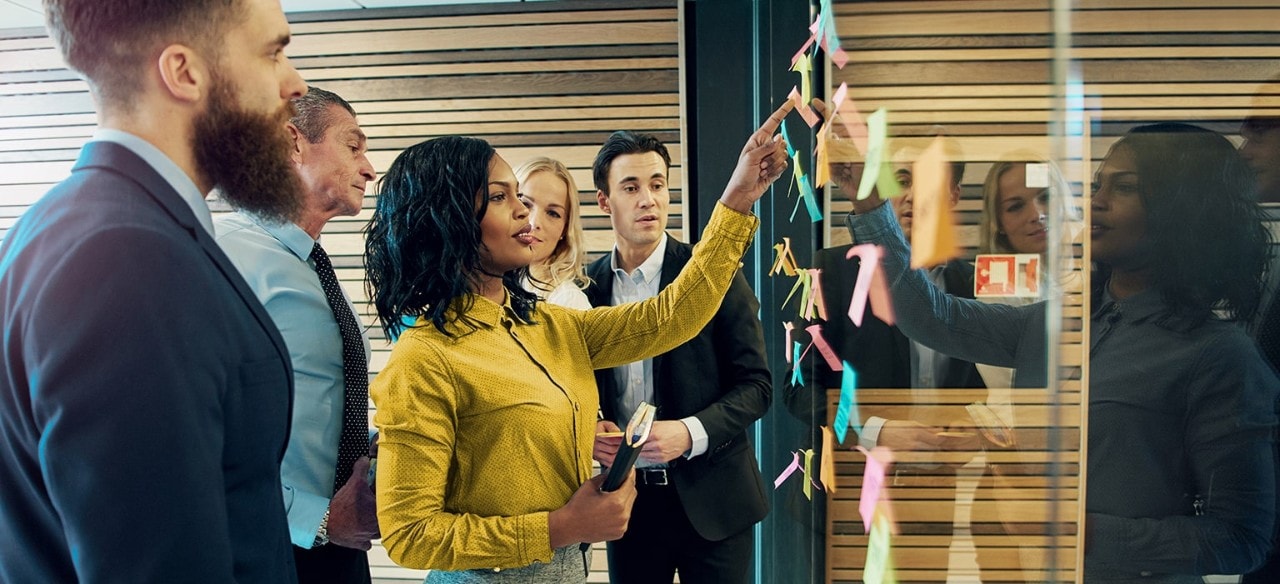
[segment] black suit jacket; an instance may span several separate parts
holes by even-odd
[[[26,212],[0,247],[0,323],[3,327],[3,360],[0,383],[0,541],[0,582],[207,582],[276,583],[295,581],[278,471],[291,422],[292,374],[286,347],[267,313],[184,201],[156,171],[130,150],[109,141],[85,145],[71,175]]]
[[[765,414],[771,402],[772,387],[766,361],[757,299],[741,273],[736,274],[715,317],[695,338],[653,360],[654,390],[659,419],[674,420],[696,415],[708,434],[708,449],[704,454],[688,459],[680,457],[670,463],[670,473],[685,513],[695,530],[705,539],[717,541],[738,533],[762,519],[769,512],[764,485],[745,429]],[[608,254],[589,265],[588,274],[594,283],[585,291],[593,306],[612,305],[613,277]],[[659,288],[664,290],[688,263],[693,247],[668,236]],[[619,392],[612,369],[595,371],[604,417],[619,423],[614,403]]]
[[[860,258],[845,259],[852,243],[815,251],[813,267],[821,269],[821,286],[829,320],[820,321],[823,336],[838,356],[849,363],[857,373],[857,386],[868,388],[911,388],[910,340],[895,327],[885,324],[872,314],[869,301],[865,309],[861,327],[854,325],[847,315],[860,265]],[[791,371],[784,371],[784,401],[792,414],[809,424],[826,426],[826,390],[840,387],[842,372],[832,371],[815,349],[811,349],[801,365],[807,386],[796,386],[790,383]],[[947,292],[959,297],[973,298],[974,268],[965,260],[953,259],[944,266],[943,277]],[[973,363],[948,357],[940,388],[984,388],[985,384]],[[806,347],[811,337],[803,330],[813,322],[796,321],[792,339]]]

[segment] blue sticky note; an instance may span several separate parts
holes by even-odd
[[[811,221],[815,223],[822,220],[822,214],[816,202],[816,195],[807,175],[800,175],[798,178],[800,185],[801,197],[804,199]]]
[[[793,342],[793,360],[792,358],[793,371],[791,381],[791,385],[798,387],[803,386],[804,382],[800,367],[801,351],[801,346],[799,342]]]
[[[843,370],[840,397],[835,417],[833,430],[839,443],[843,444],[851,419],[856,432],[861,432],[860,419],[856,403],[856,372],[847,361],[842,361]]]

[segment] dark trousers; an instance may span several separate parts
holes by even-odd
[[[293,548],[299,584],[371,584],[371,578],[367,552],[330,544],[316,548],[306,549],[298,547]]]
[[[637,485],[638,493],[627,531],[622,539],[608,544],[608,558],[610,581],[614,584],[656,584],[672,582],[678,570],[682,584],[745,584],[750,573],[754,536],[752,526],[722,541],[709,541],[698,535],[683,512],[674,486]]]

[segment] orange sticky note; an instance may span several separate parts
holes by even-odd
[[[835,493],[837,489],[834,466],[834,443],[835,439],[832,430],[826,426],[822,426],[823,437],[822,446],[820,476],[820,480],[825,490],[830,493]]]
[[[929,267],[945,262],[958,254],[952,222],[950,199],[950,165],[940,138],[936,138],[913,164],[913,184],[914,190],[912,239],[911,244],[911,268]]]

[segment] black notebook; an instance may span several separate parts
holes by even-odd
[[[656,415],[656,407],[641,401],[623,433],[623,440],[611,467],[601,488],[605,492],[611,492],[618,489],[638,460],[639,454],[649,434]]]

